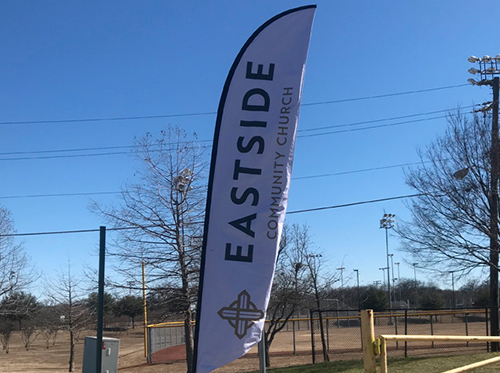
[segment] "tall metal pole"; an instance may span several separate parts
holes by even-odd
[[[400,264],[399,262],[395,262],[397,263],[394,263],[397,267],[398,276],[397,274],[398,286],[399,284],[399,282],[401,278],[400,277]],[[402,301],[401,296],[401,286],[399,286],[399,299],[400,303]],[[394,290],[395,294],[396,294],[396,290]],[[396,295],[394,296],[396,297]]]
[[[294,264],[295,276],[295,296],[297,301],[295,303],[295,307],[298,302],[299,297],[298,288],[298,273],[303,266],[302,262],[298,262]],[[296,352],[296,341],[295,324],[295,320],[292,321],[293,333],[293,353],[295,356]],[[296,310],[295,318],[300,318],[299,310]],[[300,323],[299,325],[299,331],[300,329]]]
[[[498,278],[499,247],[498,240],[498,205],[499,197],[498,193],[499,171],[499,126],[498,122],[499,100],[499,77],[494,77],[492,82],[493,94],[492,132],[491,155],[491,179],[490,230],[490,262],[490,289],[491,325],[491,336],[500,336],[499,323],[499,309]],[[499,343],[494,341],[491,345],[492,352],[499,352]]]
[[[356,271],[357,287],[357,299],[358,309],[361,309],[360,300],[360,296],[359,279],[359,269],[354,269],[355,273]]]
[[[102,226],[100,228],[99,264],[98,285],[98,301],[97,324],[96,356],[96,373],[101,373],[102,369],[102,359],[103,337],[103,322],[104,300],[104,286],[105,258],[106,232],[106,227]]]
[[[392,299],[391,294],[390,275],[389,255],[388,232],[388,228],[386,225],[385,229],[386,237],[386,249],[387,269],[387,291],[388,295],[389,309],[392,310]]]
[[[394,267],[394,262],[393,258],[394,254],[388,254],[391,260],[391,272],[392,290],[392,296],[394,300],[394,302],[396,302],[395,285]]]
[[[343,308],[345,304],[344,291],[344,287],[343,272],[345,269],[345,267],[339,267],[341,268],[337,268],[337,270],[340,270],[341,284],[341,297],[343,306]]]
[[[380,228],[385,228],[386,244],[386,256],[387,266],[386,264],[387,272],[387,292],[388,298],[389,308],[392,312],[392,303],[390,277],[389,251],[388,234],[388,229],[393,228],[394,219],[395,215],[393,214],[384,214],[382,219],[380,221]],[[391,319],[388,320],[391,322]]]
[[[385,272],[387,268],[386,267],[382,267],[378,269],[382,271],[383,271],[383,284],[386,285],[386,283]]]
[[[416,273],[416,267],[418,263],[413,263],[414,273],[415,292],[416,302],[416,307],[414,308],[418,308],[418,287]]]
[[[499,66],[500,60],[500,55],[493,57],[487,55],[481,58],[473,56],[469,57],[468,61],[472,63],[478,62],[480,69],[470,68],[469,72],[473,74],[480,74],[480,80],[468,79],[469,83],[480,86],[484,85],[488,85],[492,86],[493,94],[493,101],[491,106],[485,107],[482,111],[486,112],[491,108],[492,112],[491,148],[490,153],[491,171],[490,178],[491,182],[490,187],[490,261],[489,265],[490,269],[490,305],[491,311],[490,324],[491,336],[500,336],[499,314],[498,273],[499,252],[498,233],[499,235],[498,220],[498,203],[499,201],[498,188],[500,169],[499,162],[499,126],[498,122],[499,100],[499,77],[495,75],[500,74]],[[498,342],[491,342],[491,352],[497,352],[500,350],[500,346]]]
[[[452,308],[455,308],[456,306],[455,298],[455,294],[454,277],[454,271],[450,271],[452,278]]]
[[[147,336],[147,324],[148,326],[147,317],[147,310],[146,291],[145,270],[145,263],[143,260],[142,265],[142,283],[143,307],[144,329],[144,349],[145,357],[148,357],[148,352],[147,354],[148,349]]]

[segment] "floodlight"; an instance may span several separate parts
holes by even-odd
[[[480,61],[480,58],[479,58],[475,56],[470,56],[468,59],[468,61],[472,63],[476,63],[476,62]]]
[[[491,56],[487,55],[486,55],[482,57],[481,61],[484,62],[491,62],[492,58]]]
[[[467,80],[471,85],[477,85],[477,81],[474,79],[471,78]]]
[[[472,74],[482,73],[481,72],[481,70],[478,70],[474,68],[470,68],[469,70],[468,68],[468,72]]]
[[[485,73],[489,74],[493,74],[495,72],[495,68],[494,67],[490,67],[486,69],[485,72]]]

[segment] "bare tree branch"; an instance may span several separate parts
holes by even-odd
[[[181,290],[180,294],[185,326],[187,362],[189,372],[191,368],[193,350],[192,315],[192,306],[195,302],[200,262],[202,228],[206,191],[206,165],[203,148],[185,141],[186,134],[180,129],[168,128],[159,139],[154,139],[148,134],[138,141],[139,149],[135,155],[143,163],[143,169],[138,172],[140,182],[123,187],[121,198],[121,206],[109,208],[94,204],[93,209],[107,219],[112,226],[117,227],[127,225],[138,229],[120,231],[115,241],[115,246],[110,253],[119,263],[117,270],[140,285],[141,263],[146,262],[148,287],[159,287],[167,283]]]
[[[449,127],[445,134],[427,147],[425,151],[419,153],[423,163],[419,168],[408,170],[406,174],[406,183],[421,194],[406,205],[412,213],[412,222],[400,222],[395,230],[402,240],[403,250],[412,255],[412,260],[419,263],[420,267],[436,270],[457,271],[468,273],[474,269],[491,265],[489,258],[490,222],[490,152],[491,138],[489,118],[475,115],[471,118],[458,111],[448,116]]]

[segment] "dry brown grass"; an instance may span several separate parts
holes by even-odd
[[[46,372],[55,373],[68,372],[69,363],[69,338],[67,333],[60,332],[57,336],[55,345],[47,349],[45,341],[40,334],[27,352],[24,348],[18,332],[12,336],[9,355],[0,350],[0,373],[37,373]],[[138,328],[127,332],[115,333],[106,332],[104,337],[120,338],[119,365],[119,372],[134,373],[158,373],[162,372],[177,373],[183,373],[187,370],[185,362],[178,362],[167,364],[147,364],[144,354],[144,340],[142,328]],[[246,356],[216,371],[221,373],[230,372],[243,372],[259,369],[257,353],[254,349]],[[271,359],[273,367],[307,364],[311,362],[311,355],[299,355],[297,356],[273,356]],[[81,372],[82,367],[84,335],[95,335],[91,331],[82,334],[81,340],[76,344],[75,372]],[[276,349],[281,344],[289,344],[290,333],[283,333],[288,336],[276,342]],[[303,343],[307,344],[306,330],[304,333]]]
[[[9,355],[0,350],[0,373],[37,373],[44,372],[59,373],[68,371],[69,349],[69,339],[67,333],[59,332],[55,345],[47,349],[45,341],[40,334],[29,351],[25,351],[19,333],[13,334]],[[115,333],[105,332],[105,336],[120,339],[119,363],[119,372],[134,373],[158,373],[162,372],[177,373],[184,373],[186,369],[185,361],[166,364],[147,364],[144,354],[144,340],[142,327],[127,332]],[[293,349],[292,332],[279,332],[271,348],[271,367],[283,367],[307,364],[312,363],[311,350],[311,336],[310,331],[304,328],[296,333],[297,356],[292,354]],[[361,359],[360,333],[359,328],[337,328],[332,326],[330,330],[331,359]],[[255,347],[244,357],[216,370],[219,373],[258,371],[259,365]],[[434,330],[435,334],[451,334],[464,335],[464,324],[460,322],[436,324]],[[75,372],[81,372],[84,339],[84,335],[96,335],[91,331],[82,334],[82,339],[77,343],[76,350]],[[425,349],[413,350],[410,356],[427,356],[431,353],[440,354],[446,354],[437,346],[431,350],[428,343]],[[485,329],[484,323],[469,323],[469,334],[474,335],[484,335]],[[412,325],[410,334],[429,334],[429,325]],[[394,334],[394,328],[387,326],[376,326],[376,334]],[[404,350],[395,351],[393,347],[389,354],[392,357],[400,356]],[[341,350],[345,351],[343,357],[338,356]],[[467,354],[471,351],[462,351]],[[462,350],[457,349],[458,354]]]

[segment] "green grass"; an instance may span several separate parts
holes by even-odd
[[[467,355],[448,357],[418,358],[407,358],[389,359],[388,364],[388,373],[440,373],[455,368],[498,356],[497,354],[487,353]],[[352,373],[363,373],[363,362],[357,361],[337,361],[283,368],[267,369],[271,373]],[[475,373],[496,373],[500,371],[500,363],[495,363],[469,371]]]

